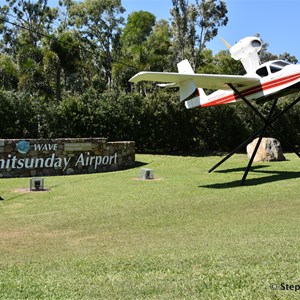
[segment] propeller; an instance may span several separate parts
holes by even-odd
[[[230,49],[232,46],[222,37],[220,38],[223,43],[226,47],[228,49]]]

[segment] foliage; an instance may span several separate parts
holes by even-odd
[[[119,54],[123,61],[118,60],[114,65],[113,71],[115,79],[115,84],[124,86],[126,91],[130,91],[130,87],[128,87],[128,79],[133,76],[136,72],[138,70],[151,68],[151,56],[148,49],[153,49],[153,45],[149,45],[149,37],[153,31],[153,28],[155,24],[155,16],[149,12],[139,11],[129,15],[126,25],[123,30],[121,37],[120,36],[121,45]],[[158,54],[155,58],[159,59]]]
[[[124,12],[124,9],[121,5],[121,0],[104,0],[100,1],[96,0],[87,0],[82,2],[78,2],[74,1],[69,7],[70,25],[77,27],[82,36],[93,50],[95,50],[96,56],[103,67],[102,71],[110,87],[112,83],[112,78],[111,74],[112,70],[112,64],[114,51],[113,50],[118,47],[121,32],[120,27],[123,23],[124,19],[118,15]],[[95,63],[99,64],[96,60]]]
[[[3,42],[5,46],[7,44],[6,51],[18,51],[21,46],[25,44],[35,47],[39,44],[42,36],[52,30],[53,22],[57,18],[58,10],[55,8],[49,8],[47,0],[30,1],[26,0],[19,1],[15,0],[7,0],[8,6],[4,5],[1,9],[3,21],[8,23],[1,27],[1,33],[3,33]]]
[[[174,51],[177,57],[181,60],[188,58],[195,69],[199,66],[200,62],[201,53],[205,47],[207,42],[213,39],[218,34],[218,27],[226,25],[228,21],[226,4],[224,1],[210,0],[203,0],[201,1],[197,0],[195,4],[189,4],[187,0],[172,0],[173,6],[171,13],[173,18],[172,23],[174,38]]]
[[[177,94],[158,90],[144,97],[138,93],[131,94],[110,90],[106,91],[99,95],[90,89],[82,95],[64,97],[60,102],[49,102],[45,99],[35,96],[30,97],[27,93],[20,93],[16,96],[13,92],[1,92],[1,98],[0,125],[2,138],[67,137],[106,137],[112,140],[135,140],[138,152],[176,152],[222,150],[220,151],[231,150],[254,132],[262,126],[261,120],[245,105],[212,107],[204,109],[187,110],[178,100]],[[300,137],[298,132],[300,107],[296,105],[291,111],[274,125],[293,145],[300,145]],[[258,108],[264,113],[270,104],[266,103]],[[285,107],[290,101],[279,102],[279,109]],[[289,150],[288,146],[283,143],[284,147]],[[267,134],[274,135],[272,131]]]
[[[27,94],[19,93],[17,94],[11,91],[0,91],[0,118],[1,138],[20,138],[22,137],[26,138],[33,137],[37,136],[38,130],[38,114],[36,108],[36,103]]]
[[[1,54],[0,57],[0,83],[3,88],[7,90],[15,90],[17,87],[19,75],[19,72],[17,64],[13,60],[12,56],[5,54]]]
[[[224,106],[201,109],[186,110],[183,104],[178,101],[178,92],[173,89],[160,89],[155,84],[145,82],[134,85],[127,81],[136,73],[142,70],[175,72],[177,68],[176,63],[184,58],[189,58],[197,73],[207,73],[244,74],[244,70],[240,62],[232,59],[228,51],[221,51],[215,55],[206,47],[206,43],[215,37],[219,27],[226,26],[228,21],[226,3],[221,0],[198,0],[191,4],[185,0],[172,0],[171,21],[157,19],[154,15],[146,11],[137,11],[129,15],[126,23],[123,17],[124,9],[119,0],[109,1],[86,0],[81,2],[70,0],[61,0],[58,8],[49,8],[47,0],[27,1],[8,0],[6,5],[1,5],[0,32],[2,39],[0,44],[1,122],[1,138],[72,137],[102,136],[114,140],[128,139],[136,141],[137,151],[152,152],[171,152],[227,150],[231,149],[259,128],[262,121],[244,106]],[[299,105],[293,108],[279,123],[278,129],[288,136],[294,146],[299,145]],[[286,53],[276,56],[267,51],[267,43],[263,42],[262,59],[283,59],[296,64],[297,60],[293,55]],[[280,108],[291,101],[287,97],[280,100]],[[269,103],[258,106],[264,112]]]

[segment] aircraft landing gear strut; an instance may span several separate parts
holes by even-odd
[[[286,140],[286,138],[276,131],[272,124],[276,121],[285,113],[289,110],[300,101],[300,97],[299,97],[291,103],[276,116],[272,117],[277,104],[278,99],[275,99],[269,112],[267,117],[264,117],[251,102],[248,101],[232,84],[228,84],[233,91],[257,114],[264,122],[264,126],[231,152],[224,158],[208,171],[210,173],[232,156],[235,153],[245,146],[256,137],[258,136],[258,141],[253,152],[245,171],[241,181],[241,185],[244,185],[245,181],[254,159],[259,147],[264,134],[268,127],[272,129],[286,145],[288,145],[293,152],[300,158],[300,154],[293,146],[290,142]]]

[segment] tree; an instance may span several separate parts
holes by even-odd
[[[56,8],[50,8],[47,4],[48,0],[39,0],[35,1],[23,0],[9,0],[7,5],[1,7],[2,19],[2,25],[0,29],[2,36],[2,51],[10,54],[14,59],[18,66],[18,88],[22,91],[37,95],[43,94],[48,96],[52,93],[46,78],[43,68],[43,60],[42,39],[49,34],[52,29],[53,24],[57,16],[58,12]]]
[[[236,60],[232,58],[228,50],[223,50],[219,52],[214,56],[214,63],[216,70],[217,68],[217,73],[223,74],[236,75],[243,75],[245,74],[245,70],[240,60]]]
[[[41,48],[35,47],[29,44],[27,45],[24,44],[22,48],[18,51],[17,56],[17,60],[20,72],[20,75],[18,85],[18,89],[31,95],[51,95],[51,90],[46,78],[43,68],[43,64],[41,63],[43,60],[43,52]]]
[[[149,70],[156,71],[171,71],[173,66],[171,55],[171,30],[169,24],[166,20],[161,19],[154,26],[152,31],[147,39],[144,44],[144,51],[147,53],[148,59]]]
[[[218,27],[226,25],[228,21],[226,3],[222,0],[219,1],[215,0],[201,0],[203,1],[196,0],[196,4],[188,4],[188,0],[172,0],[173,6],[171,13],[173,17],[172,24],[174,39],[174,52],[177,60],[183,60],[185,57],[189,59],[193,67],[197,68],[200,64],[201,51],[205,48],[206,44],[216,36],[218,32]]]
[[[71,86],[75,86],[69,83],[74,75],[78,71],[81,60],[81,52],[80,50],[82,46],[76,32],[72,31],[66,31],[59,34],[55,37],[49,41],[49,51],[45,51],[44,63],[44,67],[47,74],[51,75],[55,79],[55,83],[56,97],[57,101],[61,100],[61,84],[62,70],[64,73],[64,84],[65,90],[71,90]]]
[[[155,17],[152,13],[145,11],[137,11],[139,12],[134,12],[129,15],[127,21],[126,25],[124,28],[121,39],[122,43],[125,47],[127,46],[138,45],[144,42],[150,34],[152,31],[153,27],[155,24]]]
[[[34,104],[30,99],[26,93],[21,93],[13,91],[8,91],[0,90],[0,118],[1,138],[32,138],[37,136],[36,108]]]
[[[56,8],[51,8],[47,5],[48,1],[46,0],[38,0],[35,2],[27,0],[8,0],[8,6],[2,6],[1,9],[3,25],[0,32],[3,34],[3,45],[6,45],[6,49],[17,51],[24,44],[30,45],[34,47],[38,46],[39,43],[44,34],[48,34],[52,27],[54,22],[57,17],[58,11]]]
[[[71,1],[69,0],[65,2],[67,6],[69,17],[69,24],[72,26],[76,26],[84,39],[85,39],[89,46],[89,51],[94,51],[94,62],[99,71],[104,74],[108,85],[110,88],[112,85],[112,65],[115,47],[118,47],[121,30],[120,25],[122,25],[125,20],[119,15],[125,11],[121,4],[121,0],[86,0],[82,2]]]
[[[187,33],[188,35],[188,16],[187,12],[188,8],[188,1],[186,0],[172,0],[173,7],[170,12],[173,18],[172,20],[173,40],[173,50],[177,59],[182,60],[185,58],[185,52],[186,46],[188,42]]]
[[[118,62],[114,63],[114,77],[118,83],[127,88],[125,89],[130,91],[130,86],[128,83],[128,79],[132,76],[139,70],[147,69],[151,69],[150,56],[147,41],[150,35],[152,34],[155,23],[155,16],[149,12],[141,11],[130,13],[122,34],[120,38],[121,44],[121,48],[119,54]],[[131,68],[128,66],[128,62],[130,62]],[[150,48],[155,48],[155,46],[151,45]]]
[[[8,90],[12,90],[17,89],[19,74],[18,66],[17,65],[12,56],[11,56],[7,54],[0,54],[0,84],[4,89]]]
[[[195,56],[196,62],[202,50],[205,46],[207,42],[211,41],[218,33],[218,27],[222,26],[226,26],[228,21],[227,12],[228,12],[225,1],[221,0],[220,1],[214,0],[203,0],[200,2],[196,0],[196,6],[201,12],[197,21],[197,24],[200,28],[200,32],[196,39],[198,43],[198,50]]]
[[[135,64],[140,68],[150,68],[147,64],[148,59],[145,47],[145,43],[149,36],[152,32],[155,24],[155,16],[149,12],[140,11],[138,12],[134,12],[128,16],[127,24],[126,25],[121,36],[121,54]]]

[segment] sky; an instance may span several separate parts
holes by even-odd
[[[222,37],[232,45],[245,37],[254,35],[258,32],[265,43],[269,43],[268,51],[274,54],[280,54],[287,52],[295,56],[300,60],[300,33],[299,35],[300,4],[300,0],[225,0],[227,6],[229,21],[226,27],[220,27],[218,34],[206,47],[210,49],[215,53],[221,50],[226,49],[220,38]],[[170,11],[172,4],[172,0],[121,0],[127,14],[133,11],[145,10],[154,14],[158,19],[162,18],[166,19],[170,19]],[[189,4],[194,1],[189,0]]]
[[[227,5],[229,22],[226,27],[220,27],[218,34],[206,47],[210,49],[215,53],[226,48],[219,38],[223,37],[232,45],[245,37],[254,35],[258,32],[265,43],[269,43],[268,51],[274,54],[280,54],[287,52],[295,56],[300,62],[300,33],[299,35],[300,4],[300,0],[225,0]],[[170,10],[172,6],[172,0],[121,0],[123,7],[126,9],[125,18],[132,12],[141,10],[148,11],[154,14],[158,20],[162,18],[167,20],[171,19]],[[53,6],[57,6],[58,0],[48,0],[49,5]],[[0,5],[6,4],[6,0],[0,0]],[[193,3],[194,0],[189,0],[189,3]]]

